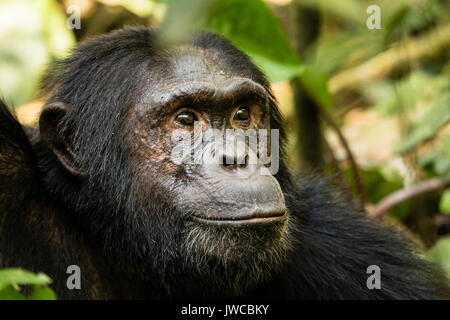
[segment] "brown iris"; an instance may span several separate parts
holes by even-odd
[[[236,121],[246,122],[250,120],[250,112],[248,108],[243,106],[241,107],[239,107],[234,116],[233,120]]]
[[[193,126],[195,121],[197,120],[197,118],[195,114],[193,112],[189,111],[185,111],[183,112],[182,112],[177,115],[175,120],[179,123],[185,126]]]

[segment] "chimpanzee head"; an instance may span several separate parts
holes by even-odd
[[[50,151],[42,160],[47,188],[65,203],[93,241],[97,241],[106,259],[131,278],[158,283],[169,289],[181,279],[189,290],[207,285],[226,294],[240,293],[266,279],[280,268],[290,247],[290,227],[292,220],[286,207],[284,195],[289,179],[283,160],[284,132],[280,124],[281,117],[267,80],[247,56],[226,40],[210,33],[201,33],[191,41],[165,47],[159,44],[157,30],[139,28],[123,30],[85,42],[67,59],[57,63],[47,87],[48,100],[40,118],[41,143]],[[262,158],[275,154],[269,163]],[[264,142],[267,148],[259,148]]]

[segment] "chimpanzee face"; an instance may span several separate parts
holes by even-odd
[[[270,265],[281,259],[288,246],[286,237],[289,217],[280,185],[269,169],[261,160],[263,152],[267,152],[268,147],[278,147],[278,141],[271,141],[269,95],[264,87],[250,79],[236,74],[207,51],[183,49],[171,55],[157,75],[151,77],[148,88],[127,121],[127,126],[134,128],[126,139],[130,147],[130,155],[143,190],[150,190],[145,197],[152,200],[152,190],[160,190],[169,201],[177,216],[164,218],[181,220],[181,242],[187,256],[245,264],[245,261],[264,261]],[[272,162],[279,160],[272,158]]]
[[[206,34],[191,44],[160,50],[150,43],[146,31],[140,36],[128,37],[126,41],[134,43],[131,47],[115,45],[114,41],[88,44],[80,48],[75,56],[65,61],[66,73],[54,84],[52,96],[40,118],[41,139],[51,148],[59,163],[58,168],[64,171],[50,188],[59,195],[96,237],[116,267],[142,280],[158,278],[167,287],[173,279],[183,280],[191,289],[198,284],[216,285],[217,289],[235,294],[271,276],[282,264],[291,246],[291,217],[286,207],[284,195],[275,174],[279,168],[285,168],[279,156],[279,139],[280,118],[275,101],[262,74],[245,55],[224,39]],[[85,57],[87,51],[96,53],[96,58],[85,64]]]

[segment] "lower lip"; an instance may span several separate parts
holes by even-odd
[[[234,219],[209,219],[203,218],[196,216],[192,216],[192,220],[206,224],[218,226],[238,226],[261,225],[267,225],[279,223],[284,222],[287,218],[287,213],[282,213],[284,214],[274,216],[260,217],[256,217],[245,219],[240,218]]]

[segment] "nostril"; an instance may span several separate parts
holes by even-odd
[[[250,156],[246,155],[243,160],[242,162],[242,158],[237,161],[237,164],[238,168],[246,168],[248,166],[249,162],[249,157]]]
[[[224,168],[228,170],[243,169],[247,167],[249,163],[249,158],[247,154],[244,158],[237,159],[236,157],[231,157],[224,155],[223,155],[221,164],[220,165]]]
[[[232,170],[236,169],[235,157],[229,157],[225,155],[223,155],[221,164],[225,169]]]

